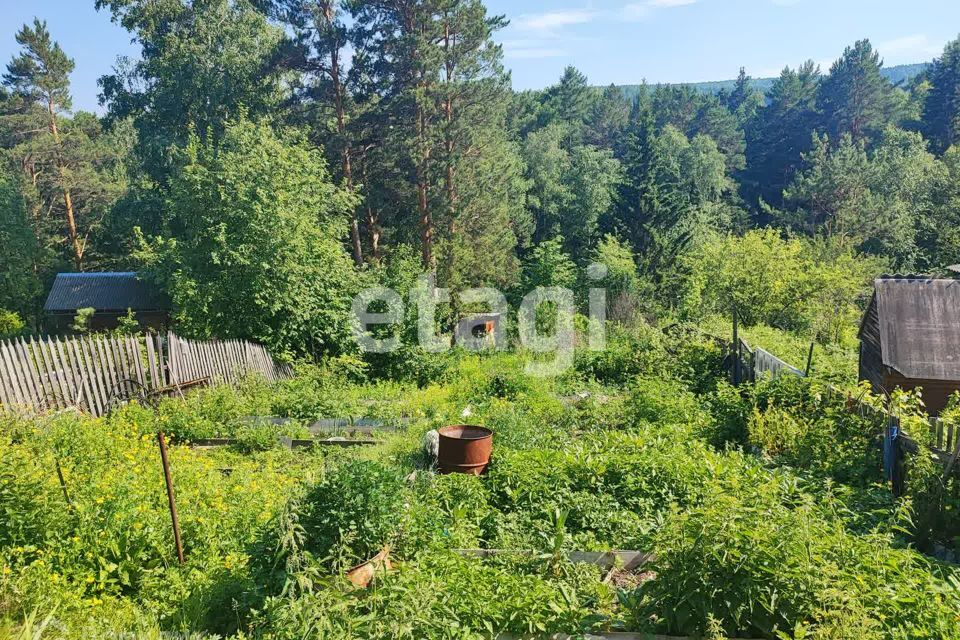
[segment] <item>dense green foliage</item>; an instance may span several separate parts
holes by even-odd
[[[250,378],[237,389],[216,388],[165,401],[155,411],[131,405],[102,420],[66,415],[40,420],[7,415],[0,430],[0,510],[0,628],[17,629],[21,620],[52,621],[55,637],[85,637],[128,631],[147,638],[163,630],[254,637],[482,638],[492,634],[620,630],[741,637],[851,638],[960,637],[955,611],[960,604],[960,577],[955,569],[928,559],[909,546],[914,537],[944,542],[951,529],[904,518],[913,502],[918,516],[931,499],[956,501],[954,489],[932,495],[923,482],[898,506],[882,486],[874,441],[881,424],[847,409],[844,399],[815,382],[785,379],[738,391],[723,383],[711,341],[680,334],[624,335],[611,343],[610,359],[634,354],[630,340],[646,340],[647,360],[600,385],[595,364],[585,361],[559,380],[527,378],[517,355],[460,356],[441,383],[426,386],[355,384],[342,362],[301,370],[296,378],[272,386]],[[406,431],[378,434],[381,444],[368,449],[288,450],[248,445],[277,438],[269,425],[249,426],[243,416],[270,413],[306,418],[363,412],[386,418],[403,414],[413,419]],[[484,477],[435,475],[422,458],[420,440],[424,430],[456,420],[466,410],[496,431],[493,465]],[[232,449],[206,450],[172,446],[172,463],[188,564],[180,568],[174,557],[154,431],[164,428],[179,441],[221,433],[241,438]],[[566,551],[619,549],[655,550],[653,565],[605,579],[601,569],[565,560]],[[365,590],[348,585],[342,572],[389,545],[394,566]],[[460,558],[451,548],[533,549],[534,553],[483,559]]]
[[[440,287],[493,286],[509,292],[543,281],[541,244],[556,241],[570,263],[581,269],[598,257],[618,260],[618,269],[631,286],[609,298],[611,317],[622,321],[635,312],[681,314],[702,292],[700,279],[688,274],[716,268],[709,255],[716,236],[763,228],[770,254],[811,238],[809,258],[868,277],[883,269],[939,273],[959,258],[956,137],[957,42],[917,77],[892,77],[868,40],[847,48],[828,71],[806,62],[760,88],[745,72],[716,94],[684,85],[597,89],[574,67],[544,91],[512,92],[495,35],[506,19],[488,14],[481,1],[370,3],[271,0],[266,2],[99,0],[96,4],[131,33],[143,52],[101,80],[106,117],[70,112],[70,60],[41,21],[23,27],[16,37],[24,50],[10,61],[0,94],[2,234],[15,249],[0,258],[0,304],[38,327],[40,301],[55,272],[65,269],[143,269],[143,242],[163,249],[165,268],[152,271],[174,302],[183,333],[250,336],[289,354],[316,356],[354,350],[337,311],[370,271],[378,281],[401,260],[406,278],[392,285],[408,290],[415,274],[406,261],[412,247]],[[788,311],[755,319],[803,333],[819,322]],[[817,327],[820,340],[839,342],[842,330]],[[276,235],[263,233],[282,211],[287,221]],[[223,279],[239,265],[245,265],[244,284]],[[844,284],[841,306],[855,304],[858,294]],[[330,273],[323,292],[313,280],[318,268]],[[242,238],[269,237],[271,242],[245,245]],[[301,232],[312,210],[316,229]],[[308,174],[314,185],[309,195],[301,181]],[[329,311],[321,320],[316,311],[321,300]]]
[[[291,135],[280,139],[268,125],[241,120],[228,123],[218,146],[193,138],[184,150],[180,168],[171,178],[167,199],[169,215],[163,220],[173,239],[148,247],[142,256],[173,295],[178,325],[192,334],[205,337],[230,335],[261,340],[279,355],[332,352],[348,343],[348,296],[360,286],[343,245],[337,240],[343,233],[353,195],[332,185],[322,157],[302,140]]]
[[[42,329],[41,301],[54,275],[62,270],[135,269],[170,296],[178,332],[197,338],[252,338],[297,364],[295,377],[272,384],[254,378],[144,407],[131,403],[98,420],[68,412],[33,417],[0,406],[0,633],[23,638],[155,637],[480,639],[515,634],[628,631],[715,638],[960,639],[960,572],[942,559],[960,543],[960,482],[932,454],[920,395],[895,392],[886,404],[917,446],[906,458],[906,493],[894,499],[882,475],[880,401],[856,386],[856,328],[874,276],[886,270],[939,273],[960,260],[960,40],[914,79],[893,78],[868,40],[856,42],[826,71],[810,61],[784,71],[762,92],[745,72],[717,94],[685,86],[594,87],[573,67],[542,91],[513,92],[495,36],[507,23],[477,0],[95,0],[142,48],[101,81],[105,117],[71,110],[69,75],[75,65],[40,20],[19,29],[0,92],[0,339]],[[434,314],[446,334],[476,304],[457,295],[466,286],[497,287],[514,307],[534,287],[572,288],[577,312],[572,367],[552,378],[531,377],[510,311],[503,352],[440,351],[418,343],[418,309],[412,304],[377,336],[403,338],[403,347],[390,353],[360,353],[351,322],[351,299],[361,288],[390,287],[411,304],[453,288]],[[428,430],[467,421],[495,430],[493,463],[482,477],[437,475],[421,442]],[[743,339],[810,370],[810,377],[728,384],[730,318],[735,309]],[[402,424],[368,447],[285,449],[280,438],[306,438],[318,418],[361,416]],[[187,563],[176,561],[155,441],[158,431],[168,436]],[[568,552],[632,548],[656,554],[648,566],[610,571],[570,560]],[[365,589],[351,586],[343,572],[387,548],[394,563]],[[588,309],[599,288],[606,294],[606,345],[590,350]],[[558,329],[552,301],[535,312],[538,330]],[[461,556],[463,548],[520,550],[488,558]],[[79,309],[73,331],[88,333],[95,310]],[[949,428],[960,429],[960,398],[941,416]],[[208,450],[190,444],[226,436],[232,445]]]

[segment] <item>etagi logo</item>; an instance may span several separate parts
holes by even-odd
[[[534,355],[525,367],[527,373],[536,376],[556,376],[572,367],[575,343],[574,317],[576,313],[574,291],[564,287],[539,287],[526,294],[517,311],[517,334],[521,348]],[[375,287],[362,290],[353,300],[354,334],[362,350],[374,353],[388,353],[400,348],[404,342],[397,332],[370,330],[375,327],[396,327],[405,321],[407,306],[402,296],[390,288]],[[493,288],[471,288],[458,293],[457,300],[460,305],[473,307],[484,305],[490,310],[489,314],[464,318],[458,325],[456,345],[472,352],[490,348],[492,342],[498,350],[505,348],[502,319],[509,317],[510,308],[503,293]],[[435,314],[439,305],[452,302],[450,289],[435,287],[432,277],[423,274],[409,294],[409,304],[417,311],[417,344],[428,352],[439,353],[450,349],[453,343],[452,336],[439,334]],[[595,287],[588,290],[588,332],[587,349],[602,352],[606,343],[605,327],[607,298],[605,288]],[[588,281],[599,282],[605,278],[608,271],[606,265],[595,263],[586,268]],[[475,335],[471,329],[480,326],[484,327],[483,335]],[[370,311],[372,305],[380,311]]]

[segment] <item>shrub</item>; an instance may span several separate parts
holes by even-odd
[[[960,590],[950,588],[945,581],[949,572],[939,570],[913,551],[891,548],[891,537],[879,532],[862,536],[851,534],[829,504],[820,507],[786,483],[773,479],[755,484],[715,485],[702,505],[671,516],[656,537],[656,579],[644,584],[632,598],[637,624],[652,618],[660,629],[679,634],[705,634],[716,621],[727,635],[746,637],[805,637],[828,638],[959,637],[960,620],[954,615],[960,603]]]
[[[307,536],[306,549],[322,557],[335,550],[354,560],[364,560],[375,554],[385,545],[395,542],[403,522],[404,502],[408,497],[403,478],[397,471],[372,461],[354,461],[336,466],[308,491],[301,520]]]
[[[575,354],[574,366],[583,377],[607,384],[625,384],[638,375],[657,373],[664,370],[666,359],[663,343],[663,335],[659,330],[645,323],[638,323],[635,327],[627,328],[608,324],[607,343],[604,351],[591,351],[584,349],[578,349]]]
[[[17,313],[0,308],[0,339],[14,337],[20,334],[26,325]]]

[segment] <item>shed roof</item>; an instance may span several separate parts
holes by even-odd
[[[938,279],[914,276],[893,276],[876,279],[873,303],[877,305],[883,363],[908,378],[934,380],[960,380],[960,280]]]
[[[96,272],[94,273],[60,273],[56,277],[44,307],[45,311],[53,313],[66,312],[74,312],[79,309],[92,307],[99,312],[152,311],[164,311],[169,309],[169,303],[165,296],[149,283],[138,278],[136,272]]]

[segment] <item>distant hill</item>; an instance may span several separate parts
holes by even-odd
[[[908,82],[921,73],[925,71],[930,63],[920,63],[916,64],[908,64],[882,68],[880,73],[894,84],[904,83]],[[732,90],[737,80],[724,80],[693,83],[676,83],[682,86],[690,86],[702,93],[715,94],[723,90]],[[776,78],[755,78],[751,80],[753,87],[766,93],[771,87]],[[628,98],[634,98],[638,93],[641,85],[620,85],[621,89]]]

